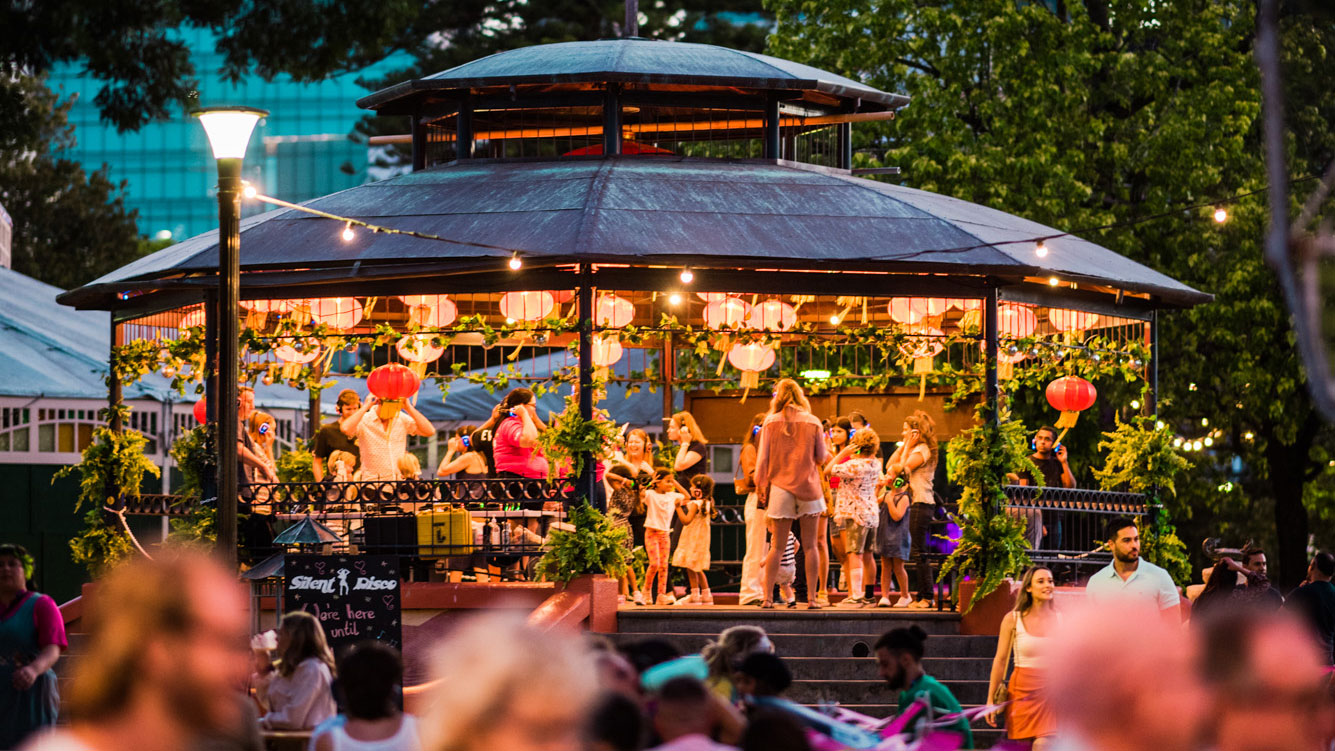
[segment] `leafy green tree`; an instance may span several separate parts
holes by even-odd
[[[22,76],[0,80],[0,129],[0,201],[14,220],[13,270],[65,289],[81,285],[163,245],[141,239],[136,228],[136,212],[125,207],[124,185],[115,185],[108,179],[105,167],[90,174],[62,153],[73,144],[73,129],[65,120],[71,101],[60,101],[37,77]]]
[[[830,69],[913,98],[894,123],[857,127],[857,164],[902,166],[904,183],[1015,213],[1074,232],[1173,211],[1167,218],[1084,236],[1217,296],[1214,303],[1161,317],[1161,416],[1180,434],[1194,438],[1213,433],[1208,466],[1178,484],[1184,503],[1199,514],[1187,534],[1224,534],[1277,542],[1280,580],[1295,583],[1305,567],[1310,512],[1330,496],[1335,433],[1319,419],[1308,397],[1287,314],[1260,250],[1266,218],[1260,196],[1230,205],[1231,220],[1221,227],[1209,220],[1209,207],[1183,213],[1180,207],[1262,188],[1265,178],[1260,139],[1259,76],[1252,59],[1255,4],[1241,0],[1093,0],[1047,4],[994,0],[960,3],[925,3],[908,0],[766,0],[779,23],[769,41],[770,53]],[[1291,107],[1295,150],[1310,175],[1332,143],[1328,101],[1315,95],[1329,62],[1330,20],[1293,11],[1285,24],[1290,89],[1309,92]],[[1041,418],[1023,412],[1017,416],[1036,424]]]

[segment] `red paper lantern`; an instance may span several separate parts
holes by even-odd
[[[207,405],[205,400],[201,399],[194,404],[192,411],[193,415],[199,424],[203,424],[207,422]]]
[[[633,304],[629,301],[616,295],[604,295],[599,298],[595,306],[595,312],[594,319],[595,325],[606,328],[623,328],[631,323],[634,317],[635,309]]]
[[[391,363],[375,368],[369,375],[367,381],[368,390],[383,401],[396,401],[410,398],[417,393],[420,383],[419,379],[408,367],[395,363]]]
[[[1046,388],[1046,397],[1050,405],[1062,413],[1055,425],[1060,428],[1068,428],[1074,425],[1079,413],[1093,405],[1097,397],[1097,390],[1090,382],[1077,376],[1065,376],[1052,381]]]

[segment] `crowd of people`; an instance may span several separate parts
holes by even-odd
[[[434,677],[411,715],[403,712],[402,661],[396,650],[377,642],[358,643],[334,658],[318,620],[304,613],[288,613],[275,636],[249,634],[245,592],[230,573],[209,559],[186,553],[124,563],[99,583],[99,606],[63,704],[71,717],[57,728],[53,666],[66,642],[53,604],[25,587],[26,553],[15,546],[0,546],[0,595],[7,603],[4,649],[3,742],[30,751],[154,751],[158,749],[260,749],[262,731],[308,734],[311,751],[646,751],[803,751],[846,747],[850,732],[897,735],[905,744],[931,735],[931,748],[972,748],[977,724],[1006,722],[1008,737],[1040,749],[1195,751],[1319,751],[1335,738],[1330,643],[1317,639],[1307,606],[1272,608],[1260,596],[1195,618],[1187,627],[1162,596],[1155,570],[1139,557],[1134,524],[1108,532],[1122,546],[1109,574],[1119,582],[1091,583],[1082,602],[1058,603],[1050,570],[1035,567],[1024,574],[1017,606],[1004,620],[989,683],[990,704],[967,708],[928,670],[934,640],[917,626],[890,629],[874,642],[871,661],[849,668],[849,681],[880,677],[896,710],[891,718],[868,718],[846,708],[815,714],[784,698],[794,684],[793,669],[768,633],[752,625],[730,627],[696,654],[684,654],[669,636],[615,644],[600,635],[538,630],[513,611],[490,611],[464,619],[431,651]],[[1289,600],[1329,602],[1334,559],[1323,553],[1313,560],[1317,576]],[[25,630],[26,653],[10,640]]]

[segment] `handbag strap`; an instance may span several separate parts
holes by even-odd
[[[1008,683],[1015,666],[1015,658],[1016,643],[1018,639],[1018,626],[1022,616],[1017,610],[1015,613],[1015,619],[1012,625],[1012,638],[1010,648],[1010,652],[1004,682]]]

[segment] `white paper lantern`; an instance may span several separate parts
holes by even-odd
[[[309,301],[311,317],[315,322],[325,325],[337,331],[346,331],[356,326],[363,318],[364,314],[363,305],[354,298],[348,297],[337,297],[333,298],[320,298]]]
[[[753,307],[747,319],[747,325],[752,328],[768,331],[786,331],[794,326],[797,321],[797,315],[793,306],[776,299],[770,299]]]
[[[635,309],[633,304],[629,301],[616,295],[604,295],[599,298],[595,305],[594,324],[606,328],[623,328],[631,323],[634,318]]]
[[[555,300],[552,294],[546,291],[524,291],[520,292],[508,292],[502,295],[499,306],[501,314],[508,319],[527,321],[537,321],[546,318],[551,312],[555,304]]]
[[[726,328],[739,328],[745,323],[750,310],[750,305],[738,297],[728,297],[709,303],[706,307],[703,316],[708,327],[715,330]]]

